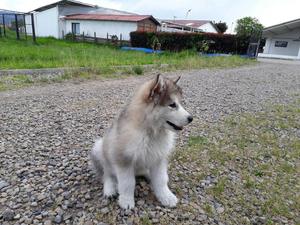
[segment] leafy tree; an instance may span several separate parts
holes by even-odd
[[[260,23],[258,19],[250,17],[245,17],[237,20],[237,26],[235,27],[235,31],[239,37],[249,37],[254,36],[258,37],[261,33],[263,29],[263,25]]]
[[[219,21],[218,23],[214,23],[214,24],[218,29],[220,33],[225,33],[228,28],[227,24],[226,23],[226,22]]]

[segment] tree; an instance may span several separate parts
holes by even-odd
[[[218,28],[219,32],[223,34],[224,33],[225,33],[228,28],[227,24],[226,23],[226,22],[219,21],[218,23],[214,23],[214,25]]]
[[[237,36],[244,37],[258,37],[261,33],[263,29],[263,25],[260,23],[258,19],[250,17],[243,17],[245,18],[238,19],[237,22],[237,26],[235,27],[235,31],[237,34]]]

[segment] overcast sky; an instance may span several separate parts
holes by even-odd
[[[233,30],[232,23],[238,19],[247,16],[257,17],[264,26],[268,26],[295,19],[300,18],[300,0],[235,0],[81,0],[84,2],[94,4],[105,7],[128,11],[141,14],[150,14],[157,18],[171,19],[175,17],[179,19],[198,19],[220,21],[225,21],[229,27],[229,31]],[[0,8],[21,11],[25,12],[30,11],[38,7],[51,3],[56,2],[56,0],[0,0]],[[187,15],[189,8],[192,11]]]

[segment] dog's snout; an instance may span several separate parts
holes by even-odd
[[[191,116],[187,116],[189,117],[187,118],[189,123],[191,123],[193,121],[193,117],[190,115]]]

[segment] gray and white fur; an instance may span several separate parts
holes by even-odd
[[[175,207],[178,201],[176,196],[172,193],[168,186],[168,175],[167,171],[168,163],[168,157],[174,148],[176,132],[182,130],[184,126],[191,122],[193,118],[181,105],[182,93],[181,89],[177,84],[180,77],[174,81],[158,75],[155,78],[147,82],[140,87],[133,97],[131,101],[115,120],[102,138],[96,141],[90,155],[92,164],[97,173],[102,174],[103,188],[104,196],[109,197],[119,194],[119,204],[121,208],[128,209],[134,208],[135,204],[134,200],[135,178],[138,175],[143,175],[149,178],[153,190],[157,198],[164,206]]]

